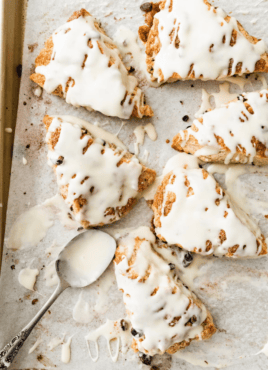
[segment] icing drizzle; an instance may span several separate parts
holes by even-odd
[[[200,145],[205,147],[205,152],[200,153],[199,149],[195,154],[197,156],[214,154],[218,154],[222,150],[230,152],[226,158],[225,163],[227,164],[233,159],[239,158],[239,153],[244,153],[247,157],[248,163],[252,163],[255,155],[257,154],[256,147],[256,140],[260,141],[265,147],[268,143],[268,90],[263,90],[259,92],[246,93],[239,95],[236,101],[223,105],[219,108],[208,112],[201,115],[199,119],[194,120],[192,127],[179,133],[184,143],[192,136],[197,140]],[[220,137],[223,141],[221,146],[217,137]],[[212,149],[216,151],[212,153],[207,152]]]
[[[83,106],[89,109],[93,109],[109,116],[115,116],[126,119],[130,117],[136,104],[138,112],[138,116],[143,116],[139,109],[143,104],[143,95],[141,91],[137,86],[137,81],[135,77],[129,75],[121,60],[119,52],[112,40],[103,33],[94,17],[93,17],[86,12],[86,14],[66,23],[58,28],[52,35],[53,45],[53,51],[49,64],[38,66],[35,72],[45,76],[45,81],[44,88],[50,93],[54,92],[58,86],[62,86],[62,91],[67,102],[75,106]]]
[[[49,128],[46,140],[50,149],[48,155],[49,160],[54,167],[57,177],[57,181],[65,200],[69,206],[74,212],[75,219],[80,222],[86,221],[90,225],[108,224],[120,218],[120,209],[118,212],[118,207],[126,206],[129,200],[136,197],[138,193],[138,183],[142,168],[137,158],[133,156],[129,158],[124,162],[119,165],[118,164],[127,152],[108,143],[99,137],[95,138],[91,133],[77,125],[61,118],[54,118]],[[52,135],[60,131],[60,135],[57,143],[53,149],[50,144]],[[80,199],[86,199],[82,207],[76,208],[75,204]],[[91,144],[87,149],[88,143]]]
[[[160,12],[155,15],[155,23],[157,19],[157,29],[159,40],[153,47],[160,51],[154,56],[154,66],[153,77],[160,82],[166,82],[175,72],[182,79],[194,79],[198,78],[207,79],[218,79],[229,75],[253,72],[255,69],[256,62],[260,60],[262,55],[268,49],[263,41],[259,41],[254,44],[250,42],[239,29],[237,21],[234,17],[229,17],[222,9],[213,7],[205,1],[201,0],[167,0],[162,3]],[[241,70],[237,70],[237,65],[241,65]]]
[[[188,169],[176,168],[165,176],[161,186],[156,194],[153,206],[155,214],[155,219],[156,233],[160,238],[165,240],[170,244],[175,244],[187,250],[206,255],[214,254],[218,256],[239,257],[256,257],[261,254],[262,250],[263,237],[258,226],[233,202],[229,198],[219,186],[216,182],[214,178],[202,169]],[[163,198],[163,202],[158,201]]]
[[[155,237],[148,227],[141,227],[136,230],[130,232],[119,240],[115,261],[115,269],[118,287],[123,293],[123,298],[126,305],[128,316],[131,322],[133,339],[133,348],[151,355],[162,354],[166,351],[174,344],[186,340],[201,338],[203,328],[201,324],[204,322],[207,316],[207,311],[200,301],[196,304],[193,294],[179,281],[167,262],[155,251]]]

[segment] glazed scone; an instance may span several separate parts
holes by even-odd
[[[176,168],[165,176],[155,195],[153,204],[155,233],[160,239],[171,245],[176,245],[186,250],[204,255],[210,255],[223,256],[237,258],[253,258],[267,254],[267,247],[265,239],[256,223],[233,201],[229,197],[216,181],[213,176],[209,175],[204,169],[190,169]]]
[[[268,164],[268,153],[267,149],[268,141],[268,90],[263,90],[260,92],[245,93],[238,96],[236,100],[224,105],[217,109],[202,114],[199,118],[194,120],[192,126],[179,132],[173,139],[172,147],[177,150],[192,154],[198,157],[203,161],[207,162],[232,163],[253,163],[260,166]]]
[[[263,41],[249,35],[235,18],[228,16],[222,9],[213,7],[207,0],[164,0],[152,5],[151,11],[146,13],[146,25],[140,27],[139,32],[140,37],[146,45],[147,63],[148,71],[151,76],[151,80],[159,83],[172,82],[179,80],[193,80],[197,79],[208,80],[222,79],[229,76],[255,72],[268,72],[268,60],[267,47]]]
[[[69,207],[71,215],[86,228],[96,226],[102,226],[116,221],[127,214],[137,201],[138,195],[155,181],[156,172],[141,165],[136,157],[130,154],[119,140],[111,134],[97,127],[77,118],[68,116],[59,116],[53,117],[45,116],[44,121],[47,131],[46,141],[49,149],[48,156],[49,162],[55,171],[60,193]]]
[[[44,47],[36,59],[36,72],[30,76],[31,80],[43,87],[46,91],[66,99],[66,102],[75,106],[81,106],[91,110],[96,110],[108,116],[114,116],[126,119],[132,117],[153,116],[152,108],[144,103],[144,96],[135,77],[130,75],[122,62],[119,51],[114,43],[105,33],[94,17],[84,9],[73,14],[65,24],[58,28],[46,42]]]
[[[156,238],[148,227],[141,227],[128,233],[119,239],[114,261],[116,276],[118,287],[123,293],[123,297],[129,319],[132,327],[131,332],[133,336],[132,348],[135,352],[139,351],[151,356],[167,352],[172,354],[189,345],[192,340],[204,340],[210,338],[216,331],[211,315],[199,299],[182,284],[170,266],[168,261],[164,260],[156,251]]]

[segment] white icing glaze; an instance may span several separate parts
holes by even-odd
[[[241,74],[254,71],[256,63],[267,49],[266,45],[263,41],[259,41],[255,45],[250,43],[239,30],[236,19],[231,17],[228,23],[224,18],[228,15],[221,9],[207,6],[203,0],[166,0],[164,9],[155,15],[155,19],[159,20],[158,31],[160,43],[160,50],[155,57],[153,76],[160,82],[159,73],[160,68],[165,82],[175,73],[179,74],[182,79],[186,79],[193,65],[193,70],[195,73],[195,78],[210,79],[216,79],[223,78],[228,75],[229,60],[234,60],[231,72],[232,75],[236,73],[236,66],[239,62],[243,62],[241,70]],[[237,37],[235,45],[230,46],[233,30],[237,31]],[[222,41],[225,36],[225,43]]]
[[[26,158],[24,156],[22,159],[23,164],[26,165],[27,165],[28,162]]]
[[[14,132],[13,131],[12,128],[5,128],[5,132],[10,133]]]
[[[133,156],[127,161],[118,166],[117,165],[126,152],[118,149],[114,150],[110,148],[103,138],[91,136],[92,128],[81,140],[81,128],[74,121],[70,122],[70,119],[54,118],[49,128],[47,136],[47,142],[49,141],[51,134],[60,128],[61,130],[59,139],[53,150],[49,150],[49,161],[55,165],[59,157],[63,157],[64,159],[61,165],[56,166],[57,181],[60,188],[68,186],[65,202],[71,207],[75,199],[80,197],[84,198],[88,201],[74,216],[76,220],[80,222],[84,220],[88,221],[91,225],[106,224],[114,221],[120,218],[117,211],[113,214],[106,213],[107,208],[115,208],[125,206],[130,198],[136,198],[138,194],[138,183],[142,168],[137,158]],[[90,138],[94,141],[83,155],[83,150],[87,144]],[[101,129],[93,125],[95,131],[92,135]]]
[[[18,280],[21,285],[27,289],[34,291],[34,286],[36,282],[36,278],[39,274],[39,270],[37,269],[31,269],[27,267],[27,268],[21,270],[18,277]]]
[[[199,160],[197,157],[189,155],[185,153],[179,153],[177,154],[176,154],[168,160],[163,170],[163,172],[161,176],[157,176],[153,184],[144,191],[142,195],[145,200],[153,200],[157,189],[159,185],[160,185],[162,181],[164,176],[171,171],[176,168],[185,168],[189,169],[194,168],[199,168]]]
[[[195,169],[199,168],[199,165],[200,161],[196,157],[189,155],[185,153],[180,153],[176,154],[168,160],[164,168],[163,173],[163,177],[171,171],[177,168],[191,169]]]
[[[121,323],[121,319],[114,321],[107,319],[106,323],[95,330],[89,333],[85,338],[87,343],[89,354],[93,362],[97,361],[99,357],[98,339],[102,336],[106,338],[109,353],[111,358],[113,362],[116,362],[118,358],[120,347],[121,342],[121,351],[124,355],[130,347],[132,339],[130,332],[130,323],[126,318],[124,320],[127,326],[126,330],[122,330]],[[89,342],[91,341],[94,343],[96,351],[96,355],[97,356],[93,357],[91,352]],[[110,341],[117,340],[116,349],[114,355],[112,354]]]
[[[124,58],[124,62],[128,65],[132,66],[141,73],[141,77],[145,77],[150,83],[150,76],[147,70],[146,59],[146,54],[141,49],[138,42],[137,34],[128,28],[124,26],[119,26],[113,38],[119,49],[121,54]]]
[[[45,237],[47,231],[53,224],[52,217],[50,213],[45,209],[41,206],[35,206],[19,216],[13,225],[10,231],[9,235],[8,244],[8,248],[16,250],[34,247]]]
[[[63,225],[69,229],[77,229],[81,227],[80,223],[76,221],[73,217],[70,217],[70,210],[68,206],[60,194],[56,194],[56,195],[46,200],[43,204],[53,217],[57,217],[61,223]]]
[[[255,146],[252,142],[253,136],[267,147],[268,143],[268,90],[263,90],[260,92],[245,93],[239,96],[237,100],[221,107],[201,115],[202,123],[197,119],[193,122],[198,130],[197,132],[191,128],[180,132],[183,140],[187,140],[191,134],[195,137],[199,144],[206,147],[195,153],[196,156],[215,154],[221,150],[221,146],[219,145],[215,136],[216,135],[222,138],[226,146],[230,151],[226,160],[227,164],[237,151],[237,147],[245,149],[248,157],[248,162],[251,163],[256,155],[256,150]],[[248,111],[245,104],[249,104],[252,108],[254,112],[253,114]]]
[[[227,254],[229,248],[239,244],[239,246],[233,257],[257,257],[261,250],[261,242],[258,248],[256,238],[261,238],[261,232],[258,226],[233,202],[223,192],[220,187],[216,192],[216,181],[210,174],[206,177],[202,169],[194,169],[188,170],[177,168],[171,173],[167,186],[164,191],[164,198],[160,218],[161,227],[156,228],[157,235],[161,235],[169,244],[176,244],[187,250],[207,255],[213,254],[219,256],[223,256]],[[164,213],[164,208],[166,204],[168,194],[174,194],[175,198],[170,211],[165,217]],[[224,230],[226,239],[221,241],[220,236],[221,230]]]
[[[31,348],[29,349],[28,354],[30,354],[35,351],[35,350],[43,341],[44,340],[40,337],[39,337]]]
[[[71,358],[71,345],[72,337],[69,337],[67,341],[66,342],[62,344],[61,361],[66,364],[70,362]]]
[[[90,309],[89,305],[83,298],[83,293],[82,291],[79,295],[79,298],[73,310],[73,318],[76,322],[84,324],[91,322],[93,320],[94,316],[91,310]]]
[[[96,20],[91,16],[80,16],[80,17],[64,24],[55,31],[52,36],[54,46],[51,59],[48,65],[44,66],[38,66],[35,71],[45,76],[45,80],[44,89],[51,93],[60,85],[67,103],[77,106],[83,106],[89,109],[93,109],[109,116],[116,116],[127,119],[131,116],[135,104],[137,105],[139,114],[141,115],[139,109],[141,102],[142,95],[141,90],[137,88],[137,81],[135,77],[129,76],[127,71],[121,60],[119,52],[116,47],[111,48],[106,45],[110,44],[114,45],[112,40],[101,32],[96,27]],[[66,89],[70,78],[72,79],[67,92]],[[135,97],[130,99],[133,92]],[[113,65],[108,66],[110,60]]]
[[[132,326],[140,335],[135,336],[137,349],[143,352],[148,351],[149,355],[162,354],[171,346],[175,343],[197,337],[201,338],[201,334],[203,329],[201,325],[207,317],[207,312],[205,308],[201,303],[199,308],[194,302],[192,293],[186,288],[182,284],[170,268],[169,264],[155,252],[155,237],[148,227],[141,227],[136,230],[130,232],[119,240],[117,253],[122,254],[122,259],[115,267],[116,276],[119,289],[123,291],[123,298],[126,305],[127,311]],[[195,315],[196,321],[190,326],[184,325]],[[181,317],[175,324],[172,320],[177,317]],[[137,248],[137,240],[141,242]],[[190,300],[191,304],[187,310]]]

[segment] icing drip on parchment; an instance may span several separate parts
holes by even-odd
[[[130,333],[130,322],[126,319],[121,319],[114,321],[107,319],[106,323],[95,330],[89,333],[85,338],[87,343],[89,354],[93,362],[97,361],[99,357],[98,339],[102,336],[106,339],[109,353],[111,358],[113,362],[117,361],[121,343],[121,351],[124,355],[130,347],[132,341],[132,337]],[[111,344],[111,340],[116,340],[116,349],[112,355]],[[96,355],[94,357],[90,348],[90,342],[93,342],[95,346],[95,351]]]
[[[34,286],[36,282],[36,279],[39,274],[39,270],[37,269],[32,269],[27,267],[27,268],[21,270],[18,277],[19,283],[25,288],[33,291],[34,290]]]
[[[136,142],[134,143],[135,153],[136,157],[139,153],[140,146],[141,146],[144,144],[145,134],[147,134],[150,140],[155,141],[157,138],[157,134],[154,125],[151,123],[146,124],[148,125],[143,126],[141,125],[135,128],[134,133],[136,137]]]
[[[71,345],[72,337],[73,336],[69,337],[67,341],[62,344],[61,359],[62,362],[66,364],[70,362],[71,358]]]

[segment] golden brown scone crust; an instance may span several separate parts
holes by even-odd
[[[185,152],[189,154],[195,154],[196,152],[205,147],[198,143],[198,140],[194,136],[190,134],[186,142],[183,138],[179,132],[178,134],[174,136],[172,143],[172,148],[180,152]],[[219,136],[215,136],[218,144],[221,148],[219,153],[211,155],[203,156],[199,156],[200,160],[209,163],[209,162],[224,163],[226,158],[230,152],[229,148],[225,144],[223,139]],[[253,137],[251,141],[256,150],[256,154],[253,159],[253,164],[259,166],[263,166],[268,165],[268,158],[265,153],[267,149],[265,145],[254,137]],[[245,148],[240,145],[236,147],[236,152],[233,156],[228,162],[231,164],[241,163],[243,164],[248,163],[249,157],[246,152]],[[191,127],[193,131],[198,132],[198,128],[193,123]],[[244,102],[244,104],[248,109],[252,109],[248,103]],[[202,117],[198,119],[201,124],[204,122]],[[227,104],[227,106],[232,102],[239,100],[235,99]],[[184,134],[188,131],[184,130]],[[261,98],[263,93],[260,93]],[[266,94],[267,98],[268,100],[268,94]]]
[[[50,62],[54,46],[52,36],[45,42],[45,47],[41,50],[38,56],[35,61],[35,67],[48,65]],[[133,109],[132,116],[140,119],[139,110],[142,116],[149,116],[149,117],[153,116],[153,112],[150,106],[142,103],[145,98],[143,93],[141,93],[141,104],[138,108],[136,103]],[[31,80],[39,85],[39,86],[44,87],[45,81],[45,76],[39,73],[33,73],[30,77]],[[71,22],[71,21],[80,17],[91,16],[91,14],[84,9],[79,10],[81,11],[75,11],[71,17],[69,18],[67,22]],[[64,97],[64,95],[61,84],[51,93],[62,98]],[[97,21],[94,24],[98,31],[106,35],[105,31],[102,28]],[[67,92],[69,88],[69,85],[73,84],[74,82],[70,77],[66,86],[65,92]],[[116,48],[116,45],[109,43],[105,45],[111,49]],[[110,63],[113,64],[113,62],[111,59]],[[135,88],[135,93],[138,87]],[[100,44],[99,46],[100,50],[101,48]]]
[[[139,178],[138,185],[138,193],[142,192],[146,189],[154,182],[156,175],[155,171],[146,167],[142,165],[142,171]],[[119,215],[120,218],[126,215],[133,207],[137,202],[137,198],[130,198],[125,206],[121,207],[113,208],[106,209],[106,214],[113,215]],[[74,200],[72,207],[72,212],[75,214],[79,213],[83,205],[87,204],[87,200],[81,197]],[[50,139],[48,145],[50,150],[53,150],[59,139],[61,130],[60,128],[53,132]],[[127,152],[118,163],[117,166],[120,166],[123,162],[128,163],[130,158],[134,155]],[[53,117],[46,115],[43,120],[47,131],[53,119]],[[84,228],[89,228],[98,226],[102,226],[105,224],[91,225],[86,219],[80,222]],[[68,189],[64,185],[60,190],[61,195],[65,199],[67,196]],[[116,146],[112,144],[109,144],[111,149],[115,151]],[[90,139],[87,148],[94,142]],[[53,165],[54,171],[58,165]],[[115,218],[113,222],[117,220],[115,216]]]
[[[161,219],[164,201],[165,201],[165,193],[166,187],[169,183],[170,179],[173,174],[174,173],[170,172],[164,178],[162,182],[158,188],[155,195],[154,200],[152,207],[154,214],[154,218],[153,223],[156,228],[161,228]],[[176,197],[173,196],[174,193],[169,193],[167,196],[164,211],[164,215],[167,216],[171,210],[172,204],[176,201]],[[260,239],[256,239],[257,245],[258,246],[261,244],[262,249],[258,256],[266,255],[268,253],[266,241],[264,235],[261,235]],[[228,253],[224,256],[229,257],[233,257],[239,246],[240,245],[234,245],[228,249]],[[225,195],[225,192],[216,181],[216,191],[219,195],[221,194]],[[220,234],[220,238],[223,242],[226,236],[224,230],[221,230]],[[204,179],[209,176],[210,176],[206,170],[202,169]],[[165,238],[161,234],[157,234],[158,238],[163,241],[166,242]],[[208,252],[213,246],[209,244],[206,251]],[[182,245],[177,244],[178,247],[183,249]],[[228,202],[228,209],[230,206]],[[196,249],[194,252],[198,252]]]
[[[206,320],[202,323],[203,329],[201,336],[203,340],[209,339],[217,330],[213,322],[212,316],[208,310],[207,312],[207,316]],[[139,249],[141,244],[145,239],[141,239],[137,237],[135,240],[135,246],[133,254],[129,260],[129,270],[132,275],[132,279],[139,277],[135,271],[132,267],[136,259],[136,255]],[[172,346],[168,348],[166,352],[170,354],[173,354],[182,349],[190,345],[193,340],[198,340],[199,338],[197,335],[196,337],[188,340],[173,344]],[[122,251],[122,248],[117,248],[115,255],[114,263],[117,264],[121,262],[121,261],[127,253],[127,251]],[[202,302],[197,298],[195,294],[192,294],[192,300],[198,307],[202,307]],[[132,344],[132,348],[134,352],[138,352],[138,345],[137,343],[138,339],[133,338]],[[148,271],[145,279],[150,276],[150,271]],[[157,253],[157,251],[154,252]]]
[[[142,41],[146,44],[146,52],[147,56],[146,61],[147,65],[147,69],[151,76],[152,81],[158,80],[153,76],[154,66],[154,59],[161,49],[161,45],[158,34],[158,20],[153,16],[158,12],[165,8],[166,0],[164,0],[157,3],[152,3],[152,10],[145,14],[145,25],[139,28],[139,36]],[[256,62],[255,70],[251,72],[268,72],[268,54],[264,52],[261,56],[260,60]],[[255,44],[259,41],[258,39],[248,34],[248,33],[237,20],[238,29],[243,35],[250,43]],[[167,81],[164,81],[164,77],[162,72],[160,69],[159,73],[160,79],[159,83],[165,83],[163,82],[171,83],[182,79],[178,73],[174,73]],[[186,78],[183,78],[183,80],[195,80],[195,73],[193,69],[195,65],[192,65]],[[242,64],[240,61],[236,66],[236,70],[235,74],[240,75],[242,74]],[[233,29],[232,42],[231,46],[235,44],[237,35],[237,31]],[[227,77],[232,76],[232,70],[233,60],[230,61]],[[208,7],[209,10],[212,6],[207,0],[203,0]],[[226,22],[229,22],[230,16],[225,17]],[[201,75],[198,79],[202,79]]]

